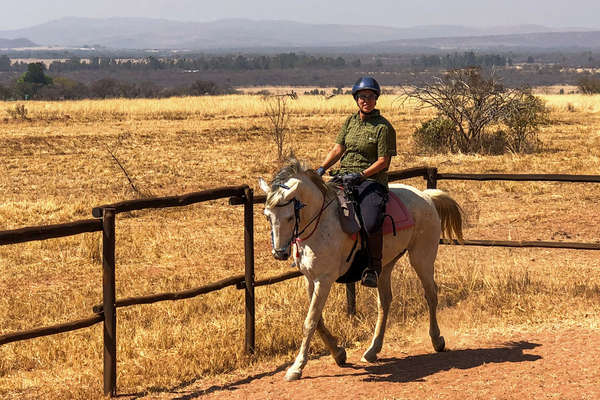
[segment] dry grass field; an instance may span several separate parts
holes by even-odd
[[[91,207],[137,197],[124,174],[111,157],[108,148],[119,159],[141,193],[148,196],[165,196],[246,183],[257,189],[257,177],[270,177],[277,168],[275,145],[269,135],[264,102],[259,96],[242,95],[218,97],[25,103],[27,120],[10,117],[16,103],[0,103],[0,230],[91,218]],[[192,381],[270,360],[290,361],[299,344],[307,302],[302,278],[257,289],[257,355],[243,356],[244,318],[242,293],[234,288],[188,300],[122,308],[118,313],[118,393],[135,394],[164,391]],[[439,322],[443,333],[456,336],[463,332],[501,332],[517,326],[572,325],[600,329],[600,254],[594,251],[440,247],[435,274],[440,288]],[[182,208],[126,213],[117,217],[117,298],[196,287],[243,272],[243,210],[220,200]],[[92,316],[92,306],[101,301],[100,233],[0,247],[0,334]],[[440,187],[450,192],[469,213],[466,239],[538,240],[600,242],[600,184],[440,181]],[[423,156],[413,153],[411,131],[430,115],[390,96],[382,96],[378,106],[397,128],[399,155],[393,159],[392,170],[426,165],[437,166],[441,172],[472,172],[600,174],[600,96],[542,95],[551,110],[552,124],[543,128],[540,137],[546,148],[539,154],[491,156],[452,154]],[[84,330],[0,346],[0,398],[102,398],[102,334],[100,324]],[[301,95],[291,106],[289,144],[297,156],[315,167],[326,154],[343,120],[355,107],[350,96],[328,99]],[[395,268],[389,337],[426,337],[426,309],[420,284],[405,258]],[[375,291],[358,288],[358,316],[349,319],[345,314],[345,289],[340,285],[334,288],[325,311],[325,320],[346,347],[365,347],[375,322]],[[257,279],[289,271],[289,263],[274,261],[269,252],[268,228],[256,206],[256,271]],[[318,338],[313,345],[314,354],[325,350]],[[425,182],[417,179],[406,182],[424,189]]]

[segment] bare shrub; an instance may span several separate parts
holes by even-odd
[[[24,104],[16,104],[14,108],[10,110],[10,108],[6,110],[10,117],[17,120],[28,120],[28,111]]]
[[[505,89],[494,77],[493,71],[487,78],[483,77],[479,68],[470,68],[449,71],[441,77],[434,77],[433,82],[403,91],[407,97],[418,100],[422,107],[432,107],[437,111],[438,117],[426,122],[413,133],[417,147],[424,146],[430,151],[438,152],[443,151],[471,153],[501,154],[506,150],[517,152],[533,151],[541,147],[537,136],[540,125],[548,122],[548,113],[542,101],[534,96],[526,89]],[[493,132],[489,132],[490,126],[505,126]]]
[[[425,107],[432,107],[436,109],[439,115],[453,122],[456,128],[456,141],[457,149],[462,152],[477,152],[481,150],[478,146],[481,142],[480,137],[488,125],[497,121],[504,111],[505,99],[503,86],[495,80],[493,74],[487,79],[482,76],[479,67],[448,71],[441,77],[434,77],[433,82],[403,91],[407,97],[416,99]]]
[[[288,100],[297,98],[296,96],[286,94],[284,95],[276,95],[266,98],[266,116],[270,124],[271,130],[268,132],[276,144],[278,160],[281,163],[284,159],[284,149],[286,138],[289,132],[288,129],[288,125],[290,116]]]

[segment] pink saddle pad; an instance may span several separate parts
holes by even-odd
[[[386,208],[386,214],[392,216],[397,231],[409,228],[414,226],[414,220],[404,204],[391,190],[389,193],[389,199]],[[389,217],[386,216],[384,220],[383,229],[384,235],[393,233],[392,223]]]

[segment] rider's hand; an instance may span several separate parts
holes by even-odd
[[[351,173],[343,175],[342,179],[344,186],[354,186],[360,184],[365,178],[365,176],[361,173]]]
[[[319,176],[323,176],[325,172],[325,168],[323,168],[322,166],[320,167],[316,170],[316,172]]]

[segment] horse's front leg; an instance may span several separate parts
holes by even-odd
[[[308,352],[311,339],[321,319],[324,306],[331,288],[332,282],[328,281],[318,281],[314,283],[314,288],[312,291],[312,295],[309,308],[303,327],[303,338],[299,352],[294,362],[287,371],[285,377],[287,381],[297,380],[301,377],[302,371],[308,359]]]
[[[323,316],[321,317],[318,323],[316,328],[317,332],[330,352],[335,361],[338,366],[342,366],[346,363],[347,355],[344,347],[338,346],[337,338],[331,334],[325,325]],[[306,285],[309,301],[313,300],[312,299],[314,288],[314,282],[306,277]]]

